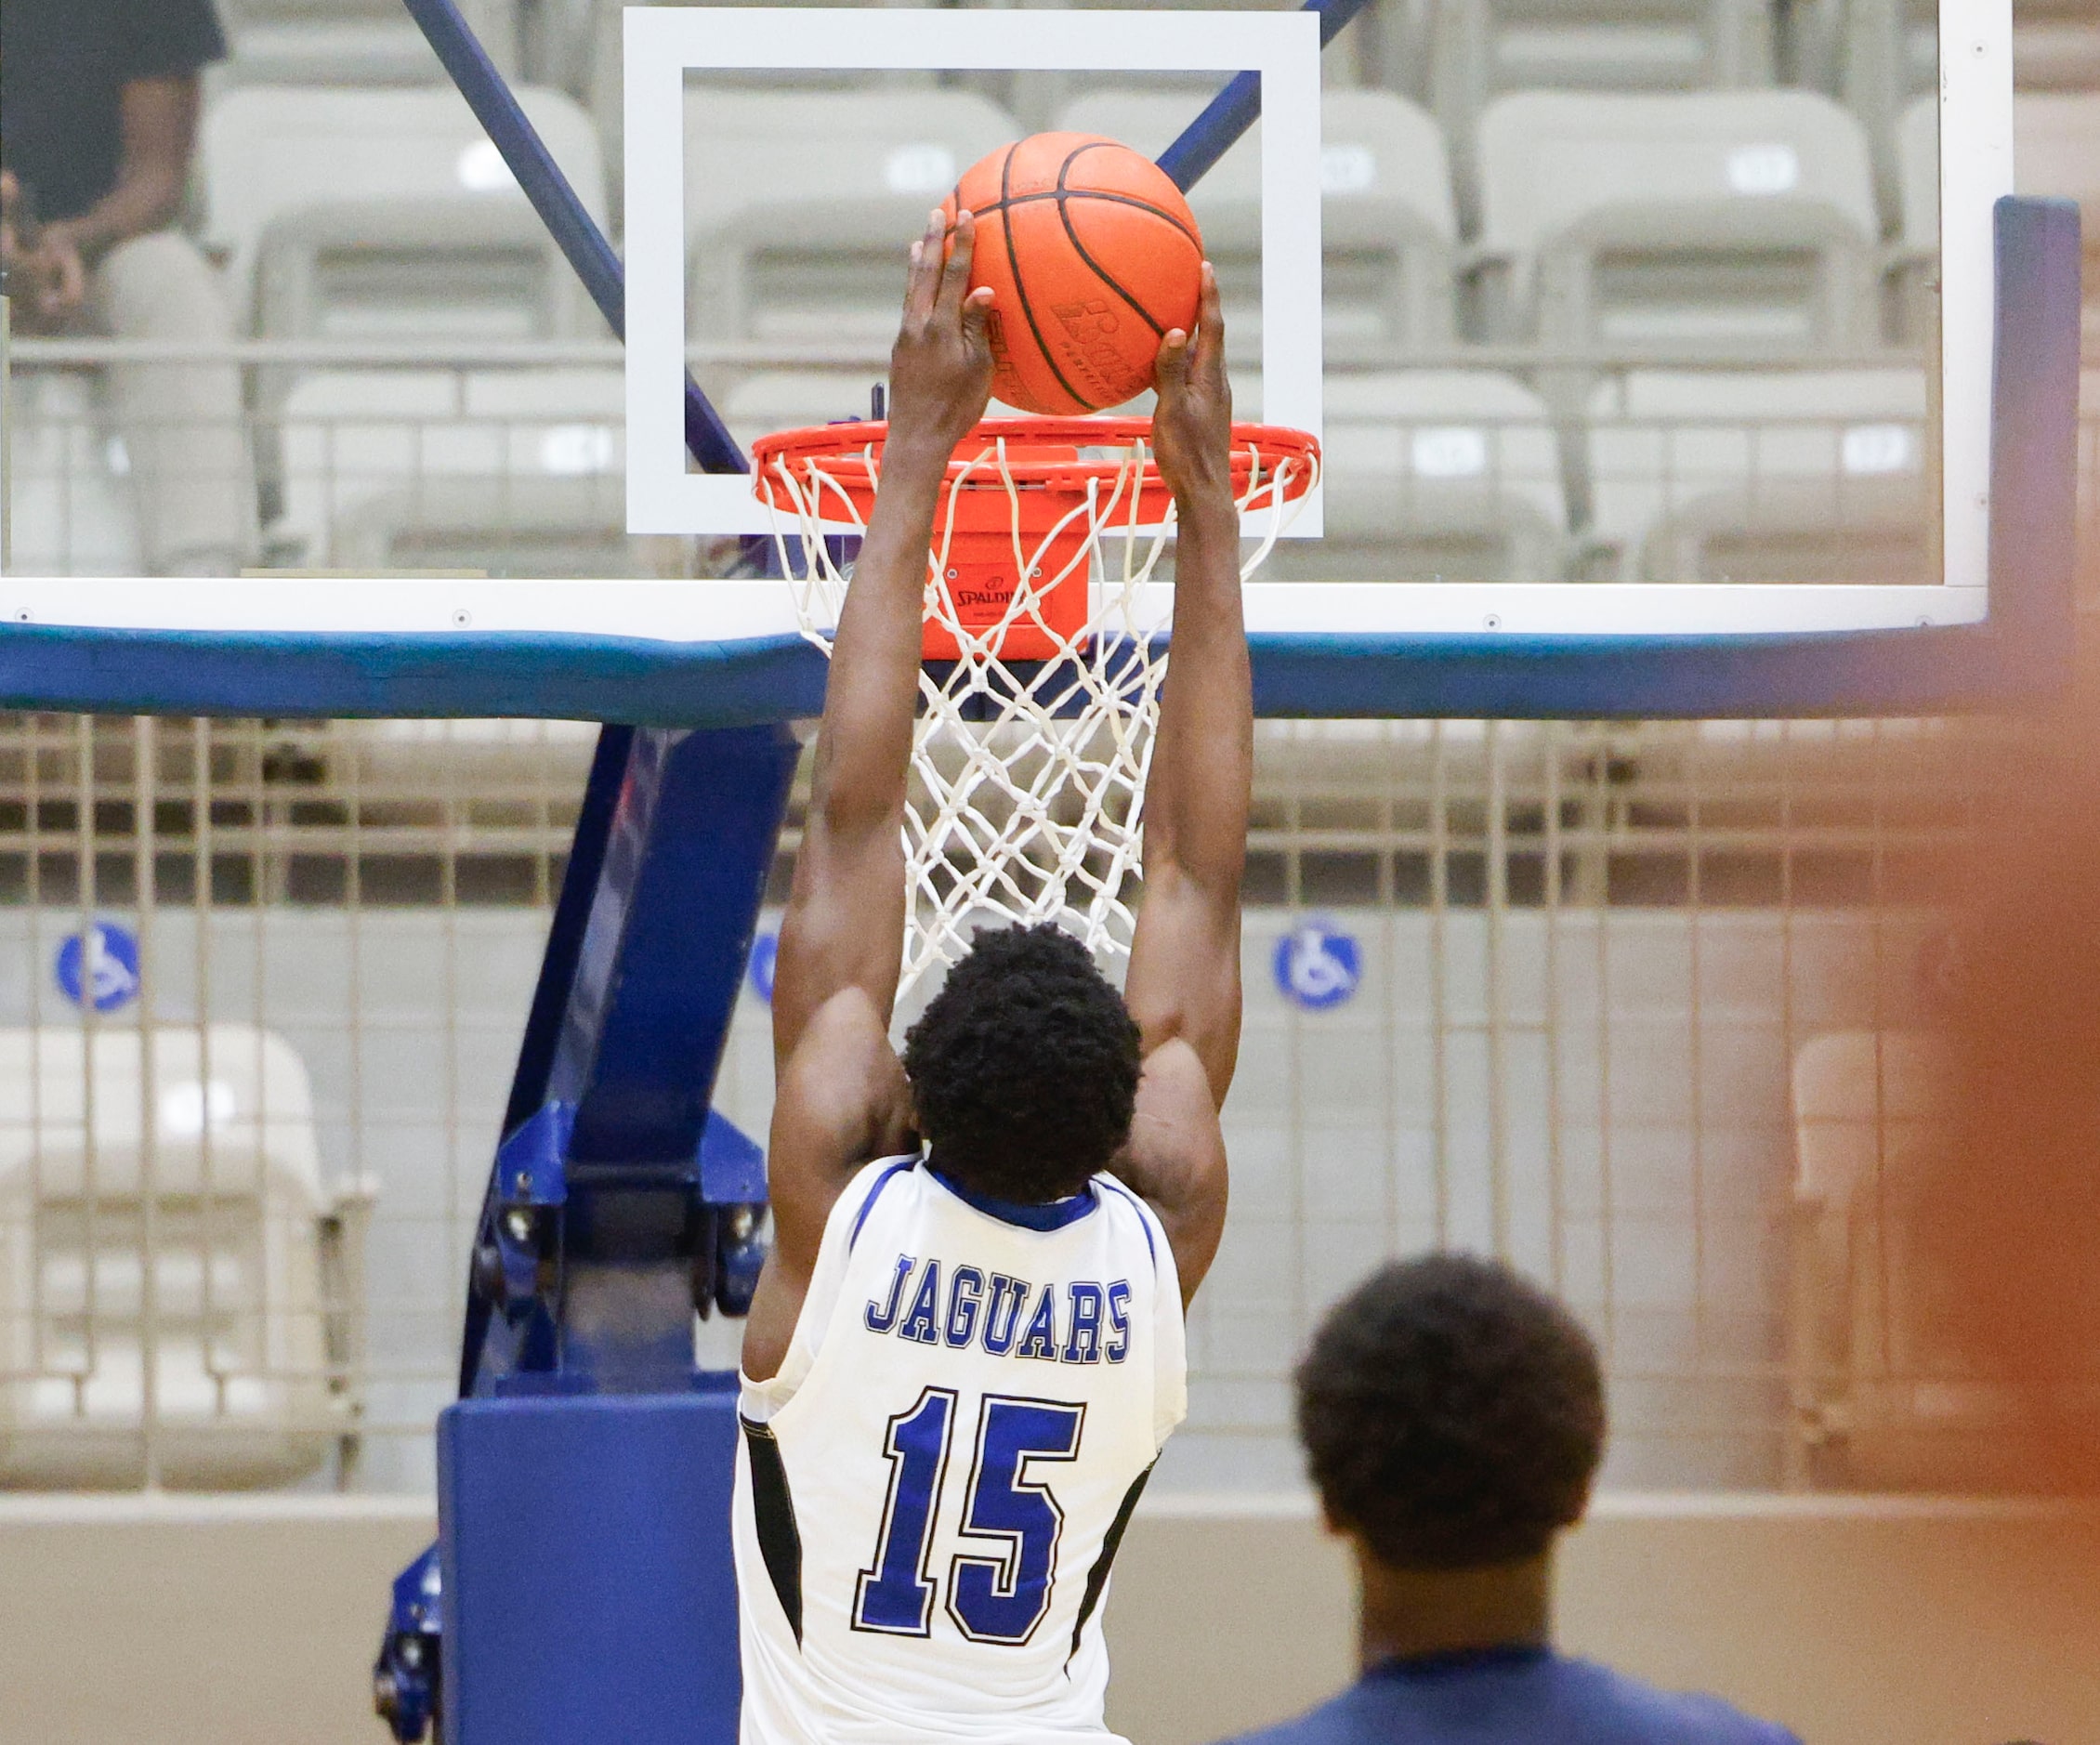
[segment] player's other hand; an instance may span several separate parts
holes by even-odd
[[[1153,447],[1161,471],[1184,518],[1200,507],[1230,506],[1231,392],[1225,367],[1222,311],[1214,270],[1207,261],[1202,268],[1197,329],[1193,337],[1182,329],[1170,330],[1162,342],[1156,368],[1157,402],[1153,424]]]
[[[921,239],[913,243],[902,323],[892,351],[888,448],[936,456],[943,468],[955,447],[983,416],[990,396],[994,366],[986,324],[994,294],[990,288],[968,289],[975,240],[973,216],[966,209],[957,217],[951,248],[942,259],[946,230],[942,213],[936,208]]]

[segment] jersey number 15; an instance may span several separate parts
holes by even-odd
[[[1031,1474],[1034,1463],[1070,1462],[1077,1457],[1084,1417],[1083,1405],[989,1395],[982,1400],[961,1529],[964,1537],[1005,1542],[1004,1550],[988,1555],[955,1555],[947,1578],[946,1610],[965,1637],[974,1642],[1018,1646],[1028,1643],[1049,1608],[1063,1514],[1049,1488]],[[884,1452],[891,1464],[889,1488],[873,1566],[860,1573],[851,1621],[857,1630],[922,1637],[928,1635],[938,1583],[929,1568],[930,1544],[948,1463],[958,1397],[953,1390],[928,1387],[911,1409],[889,1419]]]

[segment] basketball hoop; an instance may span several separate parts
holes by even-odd
[[[922,701],[904,832],[914,896],[907,936],[903,987],[934,964],[959,958],[978,924],[1068,920],[1096,953],[1127,951],[1135,922],[1122,887],[1137,864],[1143,793],[1166,656],[1164,605],[1147,589],[1174,530],[1174,501],[1150,451],[1150,419],[1019,417],[985,420],[950,462],[927,563]],[[774,514],[776,544],[804,635],[828,653],[852,568],[841,540],[864,532],[880,480],[885,424],[849,423],[767,436],[753,446],[754,487]],[[1318,440],[1300,430],[1235,424],[1230,483],[1253,555],[1242,560],[1242,576],[1257,568],[1320,473]]]

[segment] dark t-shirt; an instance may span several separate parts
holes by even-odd
[[[0,0],[0,157],[33,196],[38,219],[75,217],[106,195],[116,183],[122,149],[120,95],[124,85],[141,78],[193,73],[225,54],[225,43],[210,0]]]
[[[1329,1703],[1290,1723],[1245,1737],[1235,1745],[1800,1745],[1795,1737],[1778,1725],[1751,1719],[1713,1697],[1662,1693],[1597,1665],[1535,1647],[1516,1647],[1389,1661],[1368,1672],[1358,1684]]]

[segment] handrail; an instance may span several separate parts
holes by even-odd
[[[551,367],[623,367],[624,348],[613,342],[556,340],[506,341],[280,338],[200,343],[66,335],[14,339],[13,361],[22,367],[96,367],[118,364],[225,362],[246,366],[481,368]],[[1435,348],[1409,348],[1328,361],[1328,375],[1357,375],[1399,370],[1576,371],[1611,373],[1637,370],[1814,373],[1925,368],[1924,360],[1915,352],[1888,348],[1843,352],[1776,354],[1753,349],[1604,350],[1526,346],[1457,344]],[[690,345],[686,359],[695,366],[742,369],[886,370],[887,343],[820,344],[755,341]],[[2089,367],[2100,368],[2100,350],[2088,359]]]

